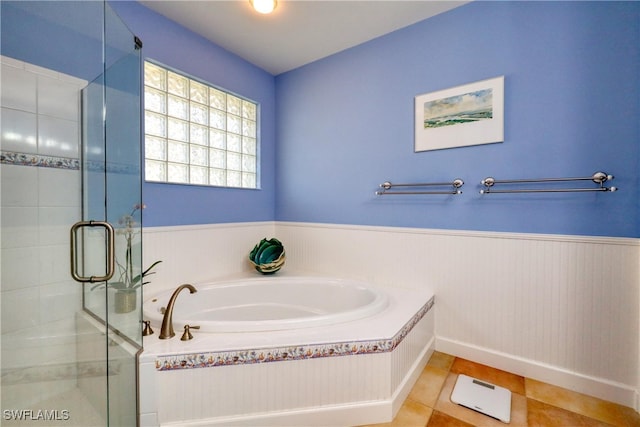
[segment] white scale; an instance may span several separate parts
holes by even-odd
[[[501,387],[461,374],[459,374],[451,396],[451,401],[465,407],[479,412],[506,423],[510,423],[511,407],[511,391],[505,388]]]

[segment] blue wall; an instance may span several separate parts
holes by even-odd
[[[640,2],[475,2],[276,77],[135,2],[115,1],[109,4],[144,43],[143,55],[261,103],[261,191],[150,183],[144,183],[145,226],[275,220],[452,229],[640,237]],[[414,96],[501,75],[505,76],[505,143],[417,153],[413,152],[413,104]],[[2,54],[86,78],[95,78],[101,71],[96,49],[100,37],[92,27],[66,26],[66,17],[48,9],[58,2],[2,2]],[[587,176],[599,169],[614,174],[618,193],[507,195],[479,196],[480,180],[485,177],[507,178]],[[375,197],[374,192],[382,181],[413,182],[450,180],[459,177],[466,182],[461,196],[405,196]],[[86,22],[101,11],[86,2],[75,3],[70,18],[87,16]],[[54,44],[63,50],[53,50],[39,35],[68,42]],[[25,23],[39,26],[40,32],[24,32]]]
[[[276,220],[474,230],[638,237],[640,113],[640,2],[475,2],[276,77],[277,166]],[[413,153],[413,106],[414,96],[501,75],[505,76],[505,143]],[[612,184],[621,188],[617,193],[479,195],[480,180],[491,175],[497,179],[589,176],[600,169],[617,176]],[[459,177],[465,181],[462,196],[374,196],[374,192],[382,181],[409,182],[444,181]]]
[[[0,1],[1,54],[6,56],[34,64],[90,81],[103,73],[102,52],[102,23],[104,19],[104,9],[101,2],[72,1],[59,2],[45,1],[5,1]]]
[[[275,171],[275,81],[272,75],[143,6],[136,2],[109,2],[112,7],[142,41],[144,57],[154,60],[259,103],[261,124],[260,155],[261,190],[215,188],[200,186],[148,183],[143,184],[143,199],[148,208],[144,212],[144,226],[153,226],[256,221],[270,221],[274,219]]]

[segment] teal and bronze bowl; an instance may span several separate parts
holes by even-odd
[[[252,250],[249,255],[249,260],[256,270],[264,274],[272,274],[280,270],[285,262],[285,251],[281,242],[275,238],[268,239],[264,238]]]

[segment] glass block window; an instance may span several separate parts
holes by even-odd
[[[150,62],[145,62],[144,73],[145,107],[145,180],[149,181],[258,189],[257,165],[258,141],[257,104]]]

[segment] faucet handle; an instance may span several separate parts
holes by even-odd
[[[200,329],[200,326],[194,325],[185,325],[183,334],[181,338],[182,341],[186,341],[190,340],[194,337],[193,336],[190,331],[190,329]]]
[[[146,336],[154,334],[154,332],[150,325],[150,321],[146,320],[148,321],[143,321],[141,322],[145,325],[142,334],[144,336]]]

